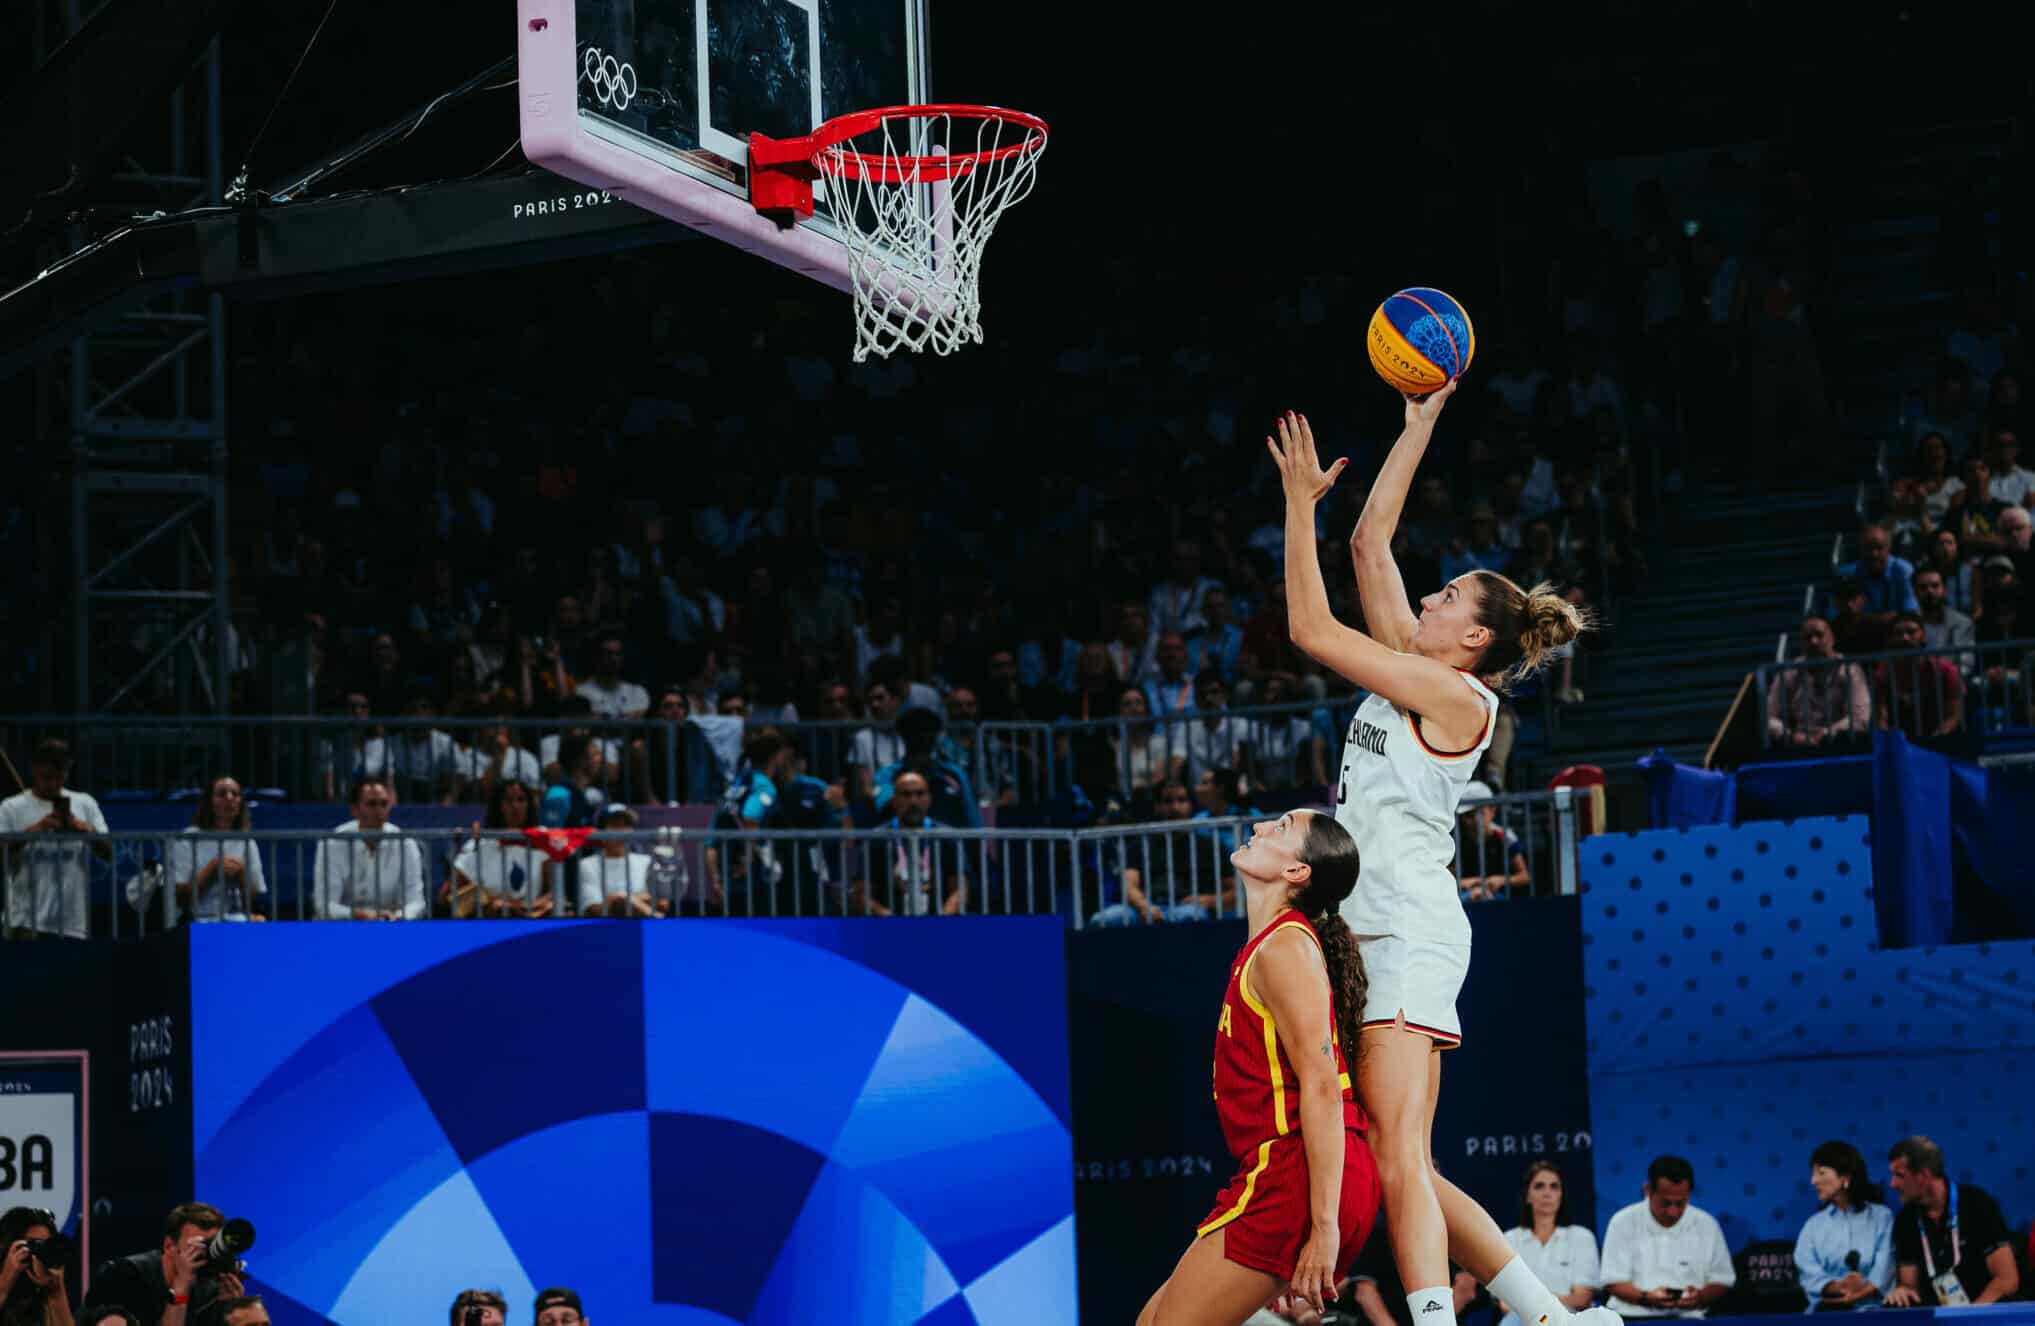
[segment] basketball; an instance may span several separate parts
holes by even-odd
[[[1436,289],[1415,287],[1399,291],[1383,301],[1371,319],[1366,340],[1372,365],[1382,379],[1402,393],[1421,396],[1431,393],[1468,370],[1474,354],[1474,332],[1468,314],[1454,298]]]

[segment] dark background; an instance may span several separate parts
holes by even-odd
[[[993,253],[988,276],[991,338],[1016,343],[1043,328],[1081,326],[1084,306],[1170,288],[1182,269],[1217,287],[1202,303],[1220,320],[1226,289],[1266,290],[1331,265],[1367,291],[1446,261],[1444,276],[1477,309],[1502,286],[1532,281],[1565,223],[1561,202],[1583,160],[1705,144],[1778,139],[1819,164],[1838,164],[1882,128],[2017,112],[2030,97],[2031,63],[1998,33],[1999,11],[1980,4],[1913,6],[1886,0],[1833,9],[1752,1],[1649,4],[1588,0],[1551,13],[1542,6],[1488,0],[1425,11],[1393,6],[1264,6],[1161,17],[1128,7],[933,4],[933,97],[1021,106],[1049,119],[1055,134],[1039,189]],[[462,0],[407,10],[396,24],[372,6],[342,0],[249,164],[255,184],[271,183],[512,53],[513,13],[505,3]],[[503,89],[443,105],[424,129],[329,180],[325,190],[402,185],[481,172],[516,138],[512,96]],[[225,29],[228,170],[243,160],[325,7],[239,5]],[[673,279],[756,289],[757,327],[768,327],[770,300],[805,295],[832,312],[838,297],[771,268],[695,244],[670,258]],[[9,279],[32,273],[36,240],[53,241],[62,218],[47,218],[0,249]],[[28,74],[33,44],[9,42],[0,89]],[[100,228],[120,214],[110,189],[95,192]],[[139,145],[164,131],[146,116],[130,136]],[[423,286],[403,298],[438,299],[450,292]],[[717,338],[753,329],[718,325]]]
[[[161,1246],[163,1220],[173,1206],[192,1199],[189,971],[187,934],[181,930],[142,941],[110,942],[42,941],[6,945],[7,985],[21,1011],[8,1019],[3,1042],[7,1050],[89,1050],[91,1247],[94,1263]],[[131,1056],[133,1027],[160,1018],[168,1020],[170,1054],[157,1058],[158,1039],[137,1059]],[[68,1278],[81,1298],[85,1279],[74,1266]],[[147,1070],[155,1080],[145,1088],[136,1079]]]

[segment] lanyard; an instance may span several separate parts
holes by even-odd
[[[1962,1260],[1958,1229],[1958,1202],[1957,1187],[1954,1182],[1949,1184],[1947,1215],[1951,1240],[1951,1270]],[[1928,1276],[1933,1280],[1937,1275],[1928,1231],[1924,1227],[1922,1244]]]

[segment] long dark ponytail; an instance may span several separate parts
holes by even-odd
[[[1359,851],[1352,837],[1330,814],[1312,812],[1299,857],[1311,867],[1309,882],[1291,898],[1291,905],[1308,919],[1319,939],[1330,982],[1337,1029],[1346,1068],[1354,1073],[1369,981],[1353,934],[1339,912],[1339,904],[1353,890],[1360,872]]]

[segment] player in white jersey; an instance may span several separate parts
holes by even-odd
[[[1439,1086],[1440,1050],[1461,1043],[1455,1004],[1469,961],[1470,929],[1456,888],[1452,834],[1459,798],[1490,739],[1503,684],[1530,675],[1586,627],[1580,612],[1545,584],[1528,591],[1492,572],[1471,571],[1423,598],[1416,616],[1389,549],[1410,485],[1443,406],[1455,387],[1454,381],[1426,398],[1407,398],[1404,427],[1373,486],[1351,542],[1367,633],[1344,627],[1332,617],[1315,543],[1315,509],[1347,462],[1323,472],[1305,417],[1284,415],[1268,448],[1279,465],[1286,502],[1285,569],[1290,636],[1300,650],[1370,693],[1354,717],[1344,749],[1335,814],[1359,845],[1361,877],[1340,911],[1358,940],[1369,981],[1355,1088],[1370,1119],[1395,1255],[1415,1326],[1452,1319],[1451,1256],[1519,1311],[1525,1326],[1567,1326],[1572,1317],[1618,1322],[1606,1308],[1571,1314],[1515,1253],[1483,1208],[1444,1179],[1429,1146]]]

